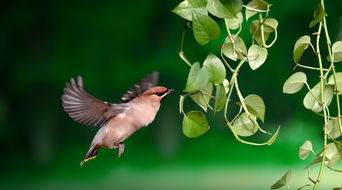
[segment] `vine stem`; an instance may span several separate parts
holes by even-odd
[[[179,55],[184,62],[189,66],[191,67],[192,65],[190,61],[188,60],[184,54],[183,49],[184,40],[186,32],[189,27],[189,22],[186,22],[183,28],[181,38],[180,46]]]
[[[326,72],[326,76],[327,76],[331,68],[333,72],[333,76],[335,85],[335,89],[334,90],[336,94],[337,109],[338,113],[338,120],[339,128],[342,135],[342,124],[340,116],[341,115],[341,111],[338,91],[337,87],[336,72],[334,64],[334,56],[332,53],[331,46],[331,42],[330,37],[328,31],[326,19],[324,16],[323,21],[325,34],[327,43],[328,51],[331,62],[331,64],[327,73]]]
[[[322,160],[317,178],[314,184],[313,190],[316,190],[320,181],[321,180],[325,164],[326,152],[327,152],[325,147],[327,146],[327,129],[326,129],[328,121],[327,115],[327,111],[325,108],[325,102],[324,85],[325,80],[324,79],[324,74],[322,60],[320,50],[320,37],[323,24],[322,21],[319,24],[316,41],[316,48],[318,60],[320,71],[320,83],[321,103],[322,108],[323,106],[324,122],[324,147],[322,154]],[[324,0],[321,0],[321,4],[324,9]]]

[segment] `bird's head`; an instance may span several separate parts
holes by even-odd
[[[165,87],[160,86],[156,86],[151,88],[142,94],[142,96],[146,97],[153,101],[160,102],[168,95],[174,92],[174,90],[173,89],[169,89]]]

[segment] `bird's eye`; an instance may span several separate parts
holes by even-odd
[[[164,94],[164,92],[157,92],[159,93],[155,93],[155,95],[159,96],[163,96]]]

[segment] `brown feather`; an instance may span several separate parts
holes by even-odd
[[[126,103],[132,100],[137,97],[138,97],[151,88],[157,85],[159,77],[159,73],[158,72],[154,72],[147,75],[136,84],[125,94],[121,97],[121,103]]]
[[[64,95],[62,96],[63,106],[66,113],[68,113],[71,118],[79,123],[91,126],[101,126],[109,119],[121,113],[126,111],[129,105],[123,104],[113,104],[101,101],[95,98],[85,91],[83,85],[83,79],[79,76],[76,83],[74,79],[71,79],[70,83],[66,83],[66,87],[64,89]]]

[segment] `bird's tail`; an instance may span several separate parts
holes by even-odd
[[[83,166],[84,163],[90,160],[95,159],[100,147],[101,146],[95,145],[91,145],[91,146],[88,151],[86,155],[82,161],[81,160],[80,166]]]

